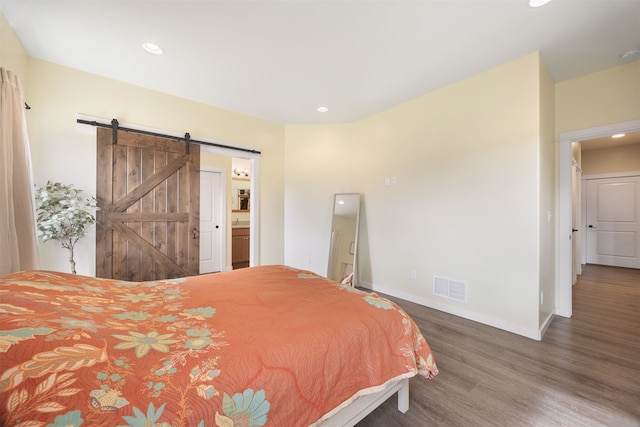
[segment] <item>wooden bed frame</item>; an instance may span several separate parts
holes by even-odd
[[[319,427],[352,427],[364,418],[393,395],[397,392],[398,396],[398,410],[402,413],[406,413],[409,408],[409,378],[405,378],[390,383],[382,390],[378,392],[358,397],[355,401],[340,410],[325,420],[322,420],[312,425]]]

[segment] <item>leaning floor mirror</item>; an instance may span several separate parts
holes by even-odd
[[[357,265],[358,235],[360,208],[360,193],[336,193],[334,197],[329,256],[327,275],[328,278],[351,286],[357,285]]]

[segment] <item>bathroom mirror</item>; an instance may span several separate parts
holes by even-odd
[[[232,201],[232,212],[250,212],[250,207],[251,203],[250,196],[250,180],[246,179],[240,179],[232,178],[232,193],[234,197]]]
[[[360,193],[336,193],[334,197],[329,256],[327,278],[353,286],[357,284],[357,262],[358,240],[359,217],[360,211]]]

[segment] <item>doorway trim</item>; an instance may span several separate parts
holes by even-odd
[[[201,146],[201,153],[207,153],[229,157],[236,157],[250,160],[251,175],[250,184],[251,203],[250,218],[250,266],[255,266],[259,265],[259,253],[260,243],[259,238],[260,232],[259,223],[259,208],[260,204],[259,181],[259,166],[260,154],[256,153],[240,152],[225,148],[206,146]]]
[[[556,296],[556,314],[565,317],[572,317],[572,243],[571,239],[572,221],[572,158],[571,143],[610,136],[616,133],[627,133],[640,132],[640,119],[634,120],[568,132],[562,132],[558,134],[559,150],[559,213],[558,250],[559,254],[558,281]]]

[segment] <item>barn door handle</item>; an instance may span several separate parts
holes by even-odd
[[[192,235],[194,240],[196,240],[198,236],[198,232],[197,228],[194,227],[192,230]]]

